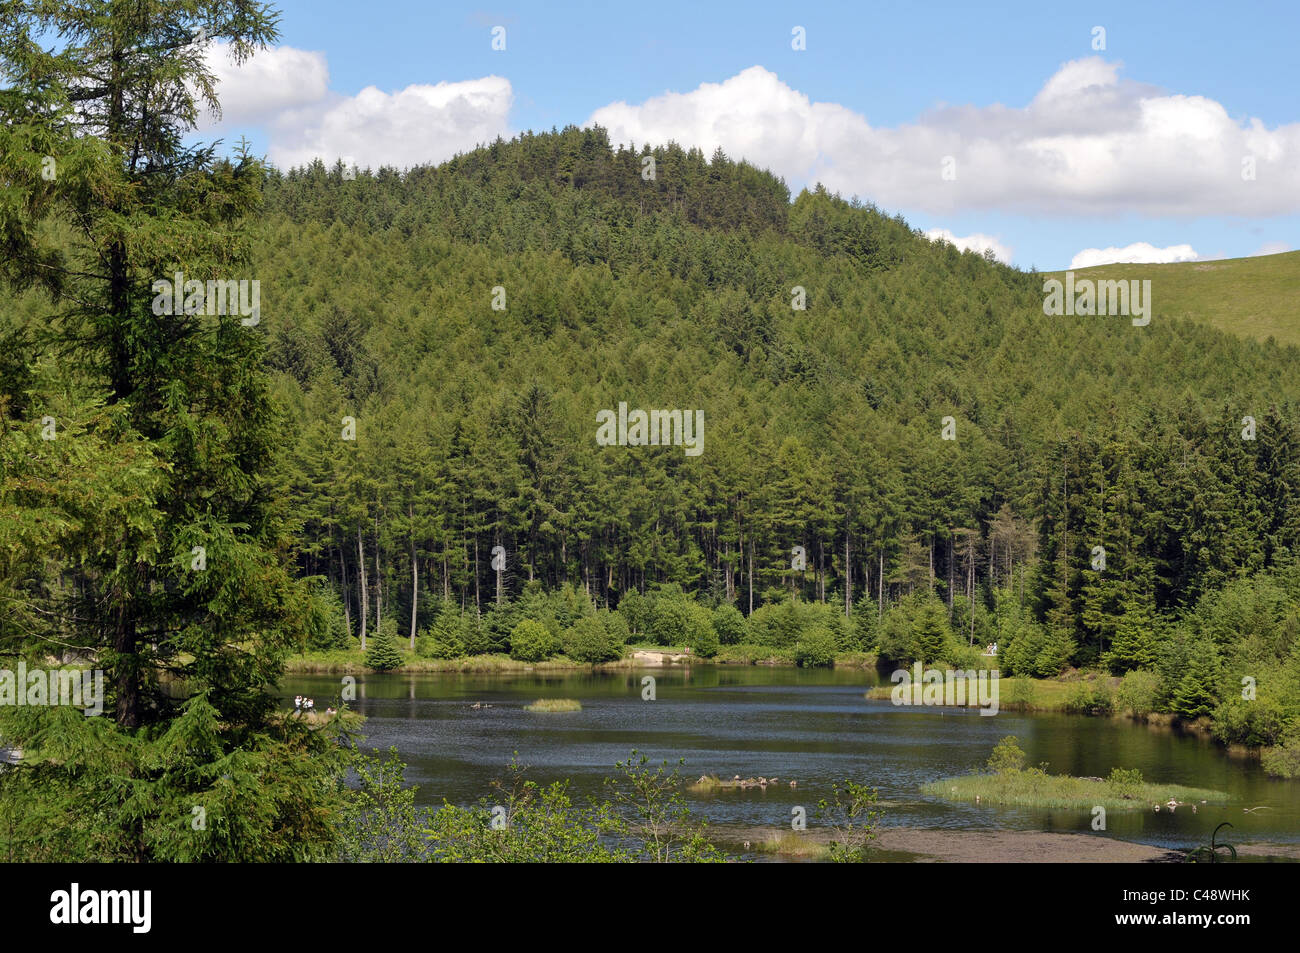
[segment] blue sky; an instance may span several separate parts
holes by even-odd
[[[884,4],[531,3],[497,7],[420,2],[281,0],[281,62],[268,55],[254,84],[229,75],[226,121],[204,134],[232,139],[243,133],[281,165],[323,152],[349,156],[361,166],[442,160],[494,135],[600,121],[618,138],[673,138],[772,168],[795,190],[817,178],[846,196],[856,193],[924,230],[939,229],[978,248],[981,235],[1015,265],[1066,268],[1081,251],[1150,243],[1154,260],[1240,256],[1300,247],[1300,62],[1294,51],[1300,24],[1299,4],[1126,3]],[[790,48],[795,25],[806,28],[806,50]],[[493,26],[505,27],[505,51],[491,49]],[[1105,28],[1105,49],[1095,49],[1097,25]],[[1251,179],[1241,173],[1247,155],[1255,165]]]

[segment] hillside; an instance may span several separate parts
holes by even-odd
[[[933,579],[940,594],[967,594],[970,553],[976,550],[985,600],[1021,565],[1040,566],[1033,588],[1037,618],[1054,620],[1077,641],[1080,660],[1096,657],[1115,637],[1115,613],[1136,600],[1152,612],[1187,606],[1247,567],[1267,567],[1287,551],[1300,515],[1291,487],[1297,461],[1295,352],[1169,317],[1137,329],[1125,319],[1045,318],[1041,279],[925,239],[900,220],[817,191],[794,198],[774,177],[721,156],[656,148],[657,179],[644,181],[640,155],[611,149],[601,130],[565,130],[484,148],[436,168],[360,174],[352,182],[320,165],[270,177],[259,245],[268,357],[295,423],[290,478],[303,527],[306,571],[331,577],[357,615],[358,529],[404,619],[414,548],[426,586],[463,604],[490,604],[499,581],[487,564],[493,546],[506,549],[505,596],[520,594],[528,581],[583,586],[600,605],[661,582],[754,608],[795,589],[814,599],[890,601]],[[624,402],[631,408],[702,411],[703,448],[601,446],[596,424]],[[1090,548],[1101,538],[1110,542],[1107,578],[1089,578]],[[339,444],[342,417],[358,419],[357,441]],[[1238,437],[1244,415],[1260,421],[1258,442]],[[807,572],[790,573],[793,545],[807,550]],[[806,311],[791,308],[796,285],[806,290]]]
[[[1120,279],[1149,278],[1152,282],[1152,294],[1156,319],[1183,318],[1207,324],[1229,333],[1264,341],[1270,338],[1283,345],[1300,345],[1300,250],[1279,254],[1246,258],[1164,264],[1109,265],[1075,270],[1076,276],[1097,279]],[[1059,278],[1063,271],[1052,274]]]

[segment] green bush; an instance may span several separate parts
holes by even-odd
[[[834,634],[826,627],[817,627],[801,634],[796,646],[795,656],[796,664],[802,667],[823,667],[833,665],[838,649]]]
[[[647,637],[653,620],[653,607],[651,601],[633,588],[618,601],[617,614],[624,619],[632,637]]]
[[[1263,768],[1270,775],[1283,778],[1300,778],[1300,728],[1290,732],[1282,744],[1267,748],[1263,751],[1261,760]]]
[[[1063,708],[1066,712],[1079,714],[1100,715],[1112,713],[1114,706],[1114,700],[1108,684],[1100,680],[1079,682],[1063,704]]]
[[[723,603],[713,610],[711,619],[713,627],[722,645],[732,645],[739,644],[745,641],[746,627],[744,616],[733,604]]]
[[[621,613],[602,610],[599,614],[609,637],[620,649],[631,640],[631,632],[627,620]]]
[[[1157,673],[1142,669],[1134,669],[1125,674],[1116,692],[1116,705],[1118,709],[1125,711],[1138,718],[1144,718],[1157,710],[1160,691],[1160,680]]]
[[[514,659],[527,662],[539,662],[548,659],[557,652],[557,647],[555,638],[546,625],[534,619],[525,618],[517,624],[511,634],[510,656]]]
[[[1213,736],[1223,743],[1237,743],[1254,746],[1278,745],[1292,721],[1286,710],[1271,697],[1262,693],[1254,700],[1243,699],[1238,695],[1230,697],[1215,708],[1213,714]]]
[[[697,655],[704,658],[713,658],[719,650],[719,639],[713,627],[710,612],[692,601],[689,605],[687,616],[687,629],[683,641]]]
[[[564,641],[564,652],[570,658],[576,661],[588,663],[597,663],[619,659],[622,653],[622,645],[611,638],[603,619],[595,615],[579,618],[565,634]]]
[[[1026,761],[1026,754],[1019,746],[1017,736],[1005,736],[995,747],[987,762],[987,766],[993,773],[1004,774],[1019,771],[1024,769]]]
[[[1113,768],[1108,779],[1108,784],[1113,795],[1118,798],[1129,799],[1138,797],[1141,793],[1144,782],[1142,772],[1138,769],[1129,769]]]
[[[990,660],[984,657],[980,649],[981,648],[954,644],[950,646],[947,662],[955,669],[962,670],[980,670],[988,668]]]

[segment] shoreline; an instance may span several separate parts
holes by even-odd
[[[951,830],[901,827],[880,829],[870,843],[868,861],[931,863],[1180,863],[1185,861],[1186,851],[1094,834],[1013,830]],[[718,826],[709,827],[714,840],[734,850],[746,840],[756,845],[786,831],[774,828]],[[1261,842],[1238,845],[1238,855],[1282,861],[1300,861],[1300,845]],[[830,832],[810,830],[800,832],[802,837],[822,844],[830,839]],[[767,855],[774,860],[793,860],[798,858]]]

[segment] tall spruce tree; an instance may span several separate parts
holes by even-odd
[[[231,159],[217,158],[216,147],[185,144],[203,107],[217,109],[217,84],[206,57],[215,40],[238,62],[276,37],[276,15],[255,0],[89,0],[55,3],[4,2],[0,22],[0,280],[48,292],[53,314],[24,341],[29,368],[58,363],[65,390],[78,394],[55,451],[23,455],[47,409],[30,400],[0,431],[6,461],[20,459],[46,491],[39,501],[53,526],[31,519],[32,486],[6,472],[0,507],[18,507],[26,525],[0,527],[0,551],[29,555],[26,564],[2,566],[0,617],[22,602],[31,624],[4,628],[3,654],[45,664],[67,651],[105,672],[107,718],[87,718],[68,708],[29,708],[5,713],[5,741],[35,755],[1,776],[6,853],[15,859],[278,860],[326,856],[336,837],[331,822],[343,755],[331,738],[276,715],[272,694],[285,654],[304,630],[304,592],[291,578],[290,542],[272,481],[282,433],[260,368],[264,328],[230,301],[217,309],[211,281],[250,281],[244,223],[259,204],[263,167],[243,149]],[[156,304],[156,282],[183,274],[184,313]]]

